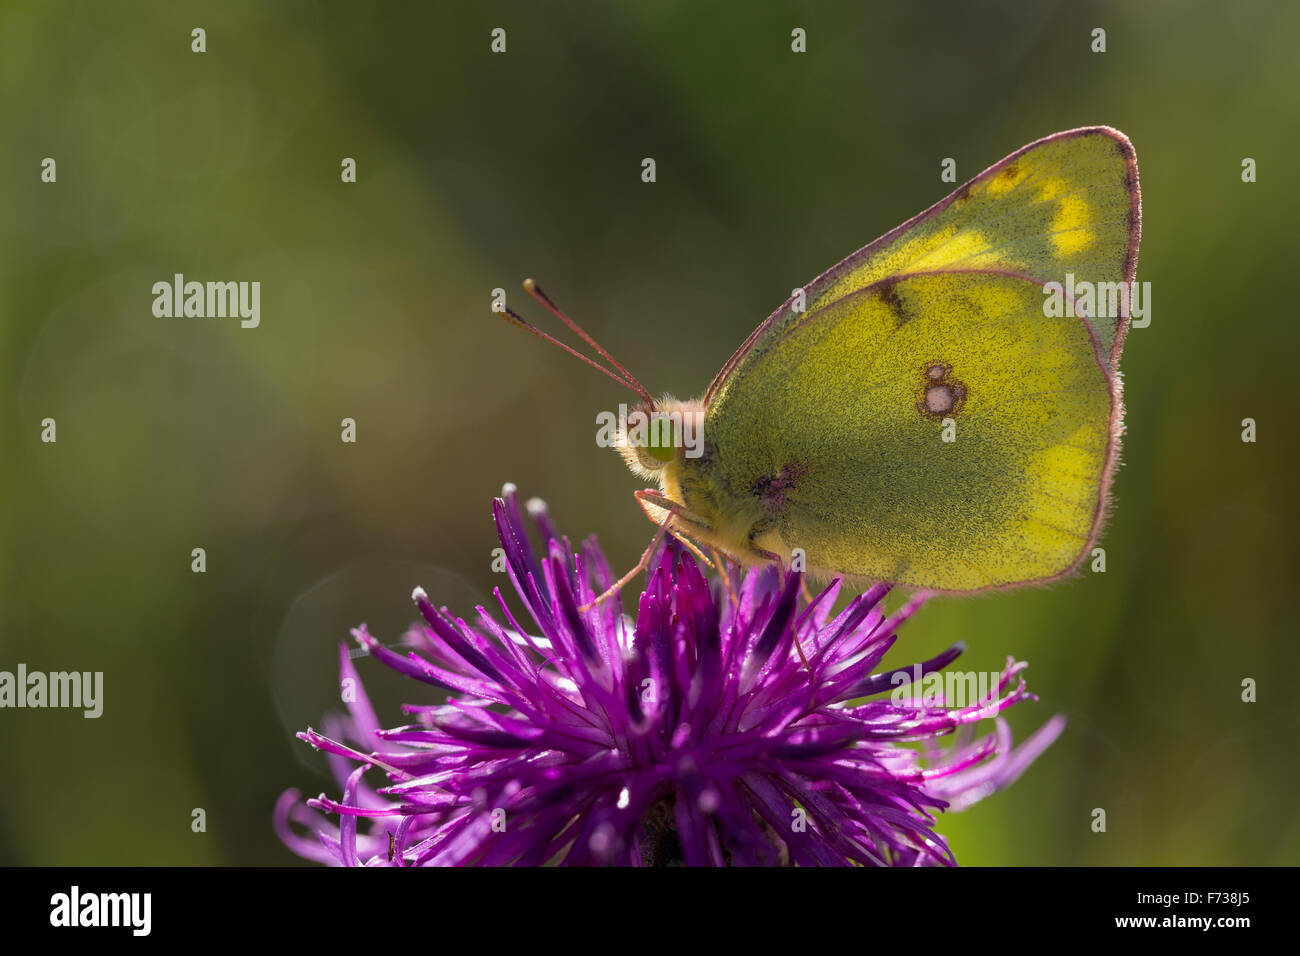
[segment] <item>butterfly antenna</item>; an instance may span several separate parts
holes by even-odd
[[[655,403],[648,391],[631,373],[609,354],[600,344],[560,309],[532,278],[526,278],[523,283],[525,291],[562,322],[607,361],[622,375],[627,385],[636,392],[653,407]]]
[[[643,387],[624,378],[528,322],[510,308],[502,307],[493,311],[512,324],[539,337],[589,365],[644,398],[649,398]]]

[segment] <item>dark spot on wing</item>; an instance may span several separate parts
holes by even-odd
[[[784,508],[786,494],[797,487],[806,470],[800,462],[790,461],[785,463],[777,474],[761,476],[754,481],[751,487],[751,494],[761,499],[765,508],[769,514],[779,514]]]
[[[907,323],[910,319],[903,302],[896,289],[894,280],[884,280],[877,286],[877,296],[891,309],[899,326]]]
[[[1013,162],[1007,165],[1000,173],[1000,177],[1008,180],[1012,180],[1016,178],[1019,172],[1018,167],[1018,163]]]

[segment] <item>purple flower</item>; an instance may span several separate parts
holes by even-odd
[[[493,510],[512,583],[531,620],[517,615],[497,588],[498,618],[480,606],[472,623],[433,606],[420,588],[413,595],[424,622],[405,634],[406,655],[383,646],[361,626],[351,633],[372,657],[410,677],[449,693],[444,703],[404,706],[413,723],[384,730],[370,705],[345,647],[340,645],[341,676],[350,713],[297,736],[328,754],[343,795],[300,801],[296,790],[283,794],[275,810],[276,831],[290,848],[305,858],[338,865],[540,865],[545,863],[651,865],[919,865],[956,863],[935,827],[937,811],[961,808],[1012,782],[1060,734],[1065,720],[1055,717],[1014,750],[1000,710],[1030,696],[1011,658],[983,696],[958,707],[921,690],[963,651],[961,644],[920,665],[878,669],[902,625],[925,600],[920,595],[890,616],[881,607],[889,585],[876,585],[833,614],[839,581],[808,601],[801,597],[802,575],[771,566],[706,579],[694,557],[670,539],[652,561],[633,621],[615,600],[580,610],[615,580],[593,537],[577,553],[555,532],[541,501],[526,506],[544,542],[540,556],[533,550],[514,488],[508,485]],[[996,731],[976,740],[972,724],[996,716]],[[952,745],[940,749],[938,739],[955,731]]]

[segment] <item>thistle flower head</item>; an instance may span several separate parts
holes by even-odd
[[[1011,782],[1058,736],[1065,722],[1057,716],[1014,750],[1000,710],[1028,698],[1019,664],[1010,659],[982,696],[959,706],[936,695],[904,694],[957,659],[961,645],[917,665],[881,667],[902,625],[925,600],[917,596],[891,615],[881,606],[890,586],[876,585],[835,611],[838,580],[810,600],[802,599],[802,574],[772,566],[707,576],[695,559],[671,540],[654,556],[633,618],[614,600],[580,610],[615,580],[593,537],[575,553],[536,499],[522,509],[511,485],[492,506],[511,581],[527,615],[517,615],[498,588],[495,614],[480,606],[470,621],[434,606],[420,588],[412,595],[423,621],[405,634],[405,655],[380,644],[362,625],[351,633],[380,662],[447,695],[442,703],[404,706],[411,723],[383,729],[363,690],[345,646],[340,648],[342,678],[352,680],[348,714],[298,736],[328,755],[343,793],[300,802],[296,790],[283,794],[276,808],[276,829],[287,846],[306,858],[343,865],[666,865],[924,865],[956,862],[935,825],[939,811],[962,808]],[[541,535],[540,554],[530,544],[524,509]],[[976,738],[973,724],[994,717],[995,731]]]

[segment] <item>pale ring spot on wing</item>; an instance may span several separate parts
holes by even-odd
[[[952,376],[953,369],[950,364],[942,362],[929,362],[922,370],[922,380],[920,394],[917,401],[918,411],[926,418],[938,420],[960,411],[964,406],[967,395],[967,389],[965,384]]]
[[[955,396],[951,388],[946,385],[940,384],[929,387],[925,394],[925,402],[930,411],[935,414],[945,414],[950,411],[955,403]]]

